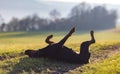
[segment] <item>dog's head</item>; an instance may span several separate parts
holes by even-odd
[[[35,50],[25,50],[25,55],[28,55],[30,57],[35,57],[37,51]]]

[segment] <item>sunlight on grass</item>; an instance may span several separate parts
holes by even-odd
[[[120,60],[120,53],[119,53],[117,54],[116,54],[113,56],[100,62],[97,62],[93,64],[89,64],[83,67],[83,72],[84,70],[83,74],[119,74],[120,72],[120,62],[119,64]]]
[[[35,59],[29,58],[24,55],[24,51],[28,49],[33,49],[35,50],[40,49],[46,46],[45,40],[48,35],[53,34],[54,36],[51,40],[55,42],[57,42],[61,40],[67,32],[12,32],[0,33],[0,42],[1,40],[0,47],[0,60],[1,58],[0,65],[0,74],[7,74],[5,73],[13,74],[17,73],[17,74],[21,73],[25,74],[34,73],[32,74],[39,73],[48,73],[46,74],[53,73],[60,73],[58,72],[65,73],[70,73],[74,74],[74,73],[78,74],[84,72],[82,73],[89,74],[100,74],[98,73],[105,74],[110,74],[108,73],[119,74],[120,72],[120,64],[117,64],[117,62],[120,62],[120,54],[112,56],[112,54],[110,58],[104,60],[105,56],[102,54],[107,54],[105,53],[110,51],[108,50],[114,49],[118,49],[120,46],[120,34],[119,29],[115,29],[117,30],[98,31],[95,31],[95,35],[96,43],[90,46],[90,50],[92,55],[90,59],[90,61],[94,63],[92,63],[85,65],[82,67],[80,65],[76,65],[60,62],[51,61],[47,59],[39,58],[41,59]],[[67,46],[78,52],[79,52],[80,46],[80,45],[83,41],[90,40],[90,38],[89,31],[87,32],[77,32],[72,35],[67,41],[65,44]],[[96,61],[94,60],[98,60],[99,57],[101,61]],[[118,52],[120,52],[119,50]],[[104,58],[101,58],[102,57]]]

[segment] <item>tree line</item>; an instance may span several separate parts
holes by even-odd
[[[81,3],[73,7],[68,15],[70,16],[64,18],[60,18],[60,12],[55,9],[50,12],[50,16],[52,17],[51,19],[47,19],[43,18],[40,17],[36,14],[20,19],[14,17],[9,23],[4,23],[0,26],[0,30],[1,32],[4,31],[30,31],[47,30],[66,30],[74,26],[78,29],[76,30],[91,30],[91,29],[95,30],[99,30],[115,28],[116,26],[117,15],[117,11],[115,10],[108,10],[104,5],[94,6],[94,7],[89,4],[82,2],[84,3]]]

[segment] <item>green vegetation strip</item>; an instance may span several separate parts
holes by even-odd
[[[83,67],[83,74],[120,74],[120,53],[116,54],[110,57],[109,58],[99,62],[93,63],[95,64],[89,64]]]

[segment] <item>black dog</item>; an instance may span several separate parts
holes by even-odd
[[[65,46],[64,45],[64,44],[68,38],[72,35],[73,32],[75,32],[75,28],[72,28],[70,31],[62,40],[57,43],[55,43],[49,40],[54,36],[52,35],[48,36],[46,39],[46,43],[50,44],[44,48],[37,50],[26,50],[25,53],[27,55],[30,57],[34,58],[38,58],[43,57],[52,59],[60,61],[64,61],[66,62],[73,63],[84,64],[89,63],[90,54],[89,50],[89,46],[94,43],[95,43],[94,34],[94,32],[92,31],[90,32],[91,38],[91,40],[90,41],[86,41],[81,44],[80,49],[80,53],[78,54],[71,49]]]

